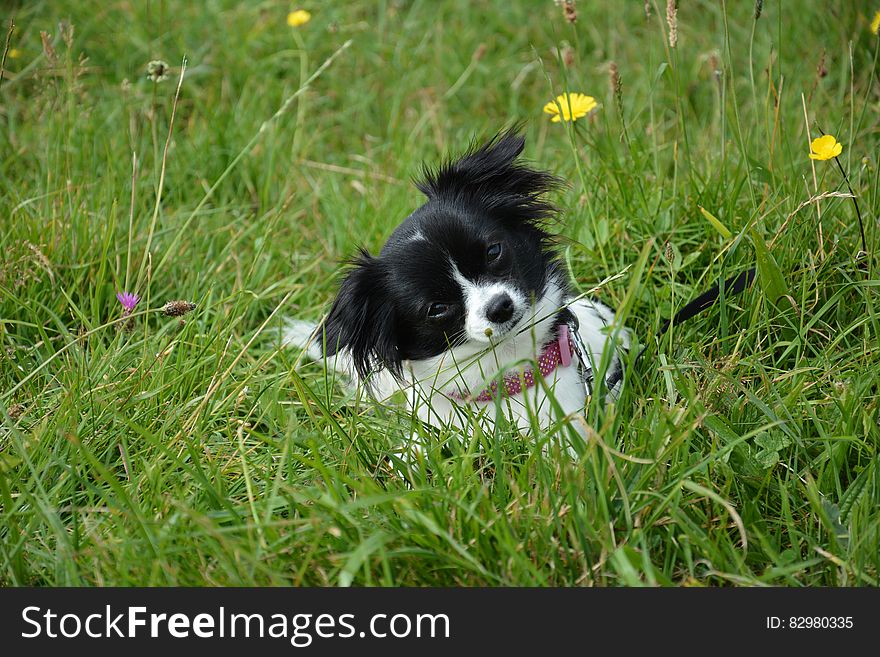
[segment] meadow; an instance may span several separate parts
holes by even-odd
[[[880,229],[880,92],[875,5],[869,2],[685,0],[679,3],[518,1],[234,2],[60,0],[4,3],[0,103],[0,579],[2,585],[761,586],[876,586],[880,577],[880,316]],[[283,317],[317,319],[327,310],[347,258],[361,245],[375,253],[395,226],[422,201],[410,181],[422,170],[515,123],[524,126],[528,161],[562,176],[569,185],[555,194],[564,259],[578,286],[614,306],[647,354],[628,366],[621,399],[603,408],[596,399],[584,410],[591,436],[575,461],[540,437],[474,431],[463,445],[439,431],[424,463],[405,477],[394,466],[395,453],[414,425],[400,407],[347,396],[331,375],[278,342]],[[662,321],[714,282],[758,265],[758,284],[656,338]],[[594,96],[598,107],[575,122],[553,122],[543,106],[566,91]],[[811,139],[832,134],[843,148],[837,157],[810,159]],[[122,291],[139,296],[129,312],[116,297]]]

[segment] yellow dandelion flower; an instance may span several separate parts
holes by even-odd
[[[812,140],[810,147],[811,151],[809,157],[815,160],[828,160],[836,157],[840,155],[842,151],[842,144],[839,143],[833,135],[825,135]]]
[[[875,14],[873,19],[870,25],[870,29],[873,34],[876,35],[880,34],[880,9]]]
[[[287,15],[287,24],[292,27],[299,27],[309,22],[311,18],[311,13],[303,9],[299,9],[291,12]]]
[[[16,59],[20,57],[21,56],[21,52],[19,49],[15,48],[11,48],[8,52],[8,57],[11,59]]]
[[[579,118],[586,116],[596,108],[598,104],[594,98],[580,93],[564,93],[544,106],[543,111],[548,114],[552,115],[551,122],[558,122],[562,120],[567,121],[575,121]]]

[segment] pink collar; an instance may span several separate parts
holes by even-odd
[[[571,364],[573,347],[568,325],[562,322],[558,327],[558,334],[557,339],[546,345],[538,359],[539,372],[542,377],[547,377],[556,370],[558,366],[566,367]],[[502,396],[512,396],[536,385],[533,368],[527,368],[519,371],[511,371],[505,374],[502,380],[503,384]],[[459,402],[489,402],[496,398],[499,392],[499,384],[497,380],[493,380],[489,386],[476,395],[468,394],[463,395],[454,390],[446,395]]]

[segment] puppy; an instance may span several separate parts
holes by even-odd
[[[481,421],[489,431],[500,413],[526,434],[582,413],[589,393],[616,395],[622,382],[621,350],[630,348],[629,331],[615,324],[614,312],[596,299],[575,297],[545,224],[557,213],[544,196],[561,182],[548,173],[530,168],[517,161],[524,147],[523,137],[507,131],[435,171],[427,169],[418,187],[428,199],[395,229],[377,257],[362,250],[351,263],[328,315],[319,325],[295,320],[285,327],[284,342],[301,348],[380,400],[402,389],[413,414],[428,425],[466,429]],[[596,384],[596,372],[604,373],[604,385]],[[584,423],[571,423],[583,435]]]

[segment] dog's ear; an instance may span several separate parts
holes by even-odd
[[[351,262],[352,267],[343,280],[336,298],[322,328],[326,342],[325,353],[332,355],[343,349],[348,350],[357,373],[364,380],[377,369],[384,367],[397,377],[401,371],[401,360],[397,344],[394,310],[387,296],[387,275],[382,262],[361,249],[360,255]]]
[[[518,157],[523,152],[525,138],[512,129],[497,135],[482,146],[472,148],[463,156],[445,164],[435,171],[425,168],[423,180],[417,183],[417,187],[431,200],[465,203],[497,215],[507,220],[521,220],[533,223],[538,223],[555,215],[555,207],[544,199],[544,195],[562,183],[558,178],[547,172],[534,169],[517,162]]]

